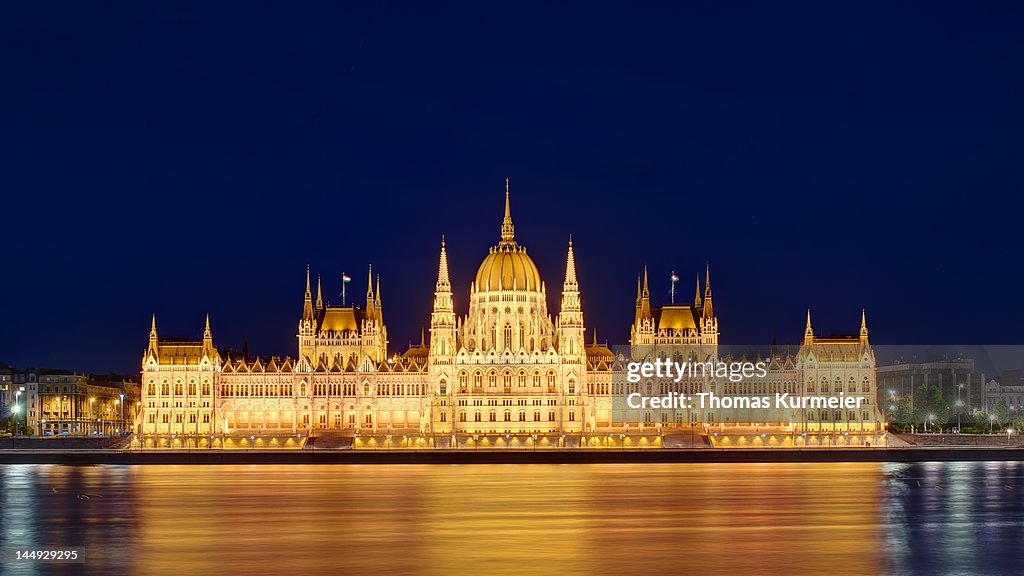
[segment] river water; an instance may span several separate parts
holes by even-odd
[[[431,575],[490,574],[804,574],[1024,574],[1024,465],[996,462],[903,464],[786,464],[302,466],[106,466],[8,465],[0,468],[0,545],[4,550],[81,547],[87,556],[84,564],[47,565],[5,562],[4,574],[427,574]]]

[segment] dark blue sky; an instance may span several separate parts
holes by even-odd
[[[163,334],[199,337],[204,313],[210,312],[218,345],[239,347],[245,337],[256,354],[293,354],[306,265],[323,274],[335,301],[342,271],[353,275],[352,293],[363,294],[368,262],[381,274],[385,312],[394,348],[403,349],[428,321],[440,235],[447,234],[458,305],[464,313],[468,283],[498,233],[505,176],[510,176],[517,237],[530,250],[553,294],[562,282],[567,236],[574,236],[588,324],[614,343],[627,340],[638,269],[648,263],[656,300],[666,300],[671,270],[682,275],[681,293],[691,298],[693,274],[711,261],[716,306],[725,343],[796,342],[809,306],[822,332],[856,330],[861,307],[867,307],[873,340],[882,343],[1022,343],[1020,200],[1024,185],[1024,20],[1020,3],[735,4],[517,3],[167,3],[5,3],[0,8],[0,172],[4,272],[0,361],[95,371],[136,371],[153,311]]]

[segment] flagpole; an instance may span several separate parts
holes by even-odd
[[[675,271],[672,271],[671,282],[671,302],[674,306],[675,289],[676,281],[676,276],[674,272]]]
[[[343,271],[342,278],[342,307],[346,307],[346,284],[348,284],[344,281],[345,275]]]

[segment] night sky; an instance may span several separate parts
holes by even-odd
[[[627,341],[638,271],[648,263],[655,304],[667,302],[671,271],[679,273],[681,299],[692,299],[694,275],[709,262],[723,344],[799,341],[807,307],[819,332],[856,331],[863,306],[876,344],[1022,343],[1020,195],[1024,192],[1024,4],[1002,4],[676,3],[639,7],[629,3],[243,3],[7,3],[0,5],[0,179],[3,249],[0,361],[18,365],[136,373],[154,311],[162,336],[199,337],[209,311],[216,343],[267,355],[294,355],[306,264],[324,277],[326,297],[338,304],[342,271],[353,276],[350,293],[362,299],[368,263],[381,275],[384,311],[394,351],[402,351],[428,322],[441,235],[446,234],[460,314],[478,264],[498,238],[505,178],[509,176],[517,238],[539,265],[554,310],[564,273],[567,238],[573,235],[587,325],[613,344]]]

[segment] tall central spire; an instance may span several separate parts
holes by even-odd
[[[510,243],[514,242],[514,228],[511,215],[509,193],[509,179],[506,178],[505,210],[503,222],[501,228],[501,235],[502,243]]]

